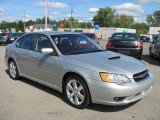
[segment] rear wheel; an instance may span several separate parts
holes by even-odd
[[[90,103],[90,96],[89,91],[86,84],[83,79],[76,75],[72,75],[68,77],[65,83],[64,90],[64,94],[66,99],[68,103],[74,107],[81,109],[87,107]]]
[[[15,61],[11,60],[10,59],[8,67],[9,71],[9,74],[11,78],[15,80],[19,79],[19,72],[16,64]]]
[[[153,57],[152,51],[150,47],[149,52],[150,57]]]

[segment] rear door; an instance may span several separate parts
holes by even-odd
[[[16,62],[21,73],[28,75],[29,75],[31,74],[30,69],[31,65],[30,67],[30,54],[32,49],[33,43],[33,35],[31,34],[29,34],[23,37],[17,41],[16,46],[15,54]]]
[[[158,57],[159,55],[160,57],[160,34],[158,38],[156,41],[154,46],[155,48],[154,47],[155,53]]]

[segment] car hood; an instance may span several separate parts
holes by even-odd
[[[67,56],[65,56],[69,58],[69,63],[80,67],[84,67],[84,68],[92,70],[98,72],[105,72],[112,73],[123,74],[130,78],[133,78],[133,74],[135,74],[143,71],[147,69],[147,66],[145,64],[138,60],[134,58],[128,56],[113,52],[107,51],[103,51],[105,52],[98,52],[83,54],[71,55]],[[63,59],[66,60],[65,58]]]

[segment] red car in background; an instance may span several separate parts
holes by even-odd
[[[98,38],[97,37],[95,33],[81,33],[83,34],[90,38],[91,39],[95,42],[99,44]]]

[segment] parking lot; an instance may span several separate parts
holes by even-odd
[[[4,62],[4,56],[5,46],[0,46],[0,103],[0,120],[96,120],[125,120],[160,120],[160,80],[159,76],[160,72],[160,63],[156,59],[149,57],[148,50],[150,43],[144,43],[144,49],[143,53],[142,62],[147,64],[152,74],[154,75],[155,81],[154,87],[152,92],[141,100],[135,103],[125,106],[114,106],[114,107],[102,105],[92,104],[88,108],[80,110],[72,107],[66,103],[62,94],[54,90],[39,84],[27,79],[23,78],[21,80],[17,81],[12,80],[7,73],[7,68]],[[101,41],[101,45],[105,48],[106,41]],[[107,95],[107,90],[106,93]]]

